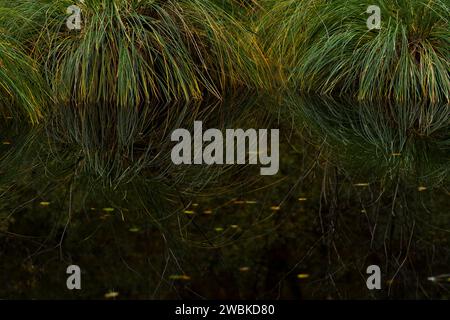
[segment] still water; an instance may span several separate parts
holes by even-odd
[[[45,123],[32,127],[14,117],[2,118],[0,125],[0,298],[193,299],[239,299],[450,298],[450,110],[448,105],[437,106],[369,104],[363,105],[344,99],[339,101],[287,95],[282,97],[254,97],[249,94],[217,101],[185,104],[157,104],[126,110],[105,106],[82,108],[62,106]],[[280,170],[275,176],[261,176],[258,165],[174,165],[171,160],[171,133],[178,128],[192,129],[196,119],[209,128],[264,128],[280,130]],[[80,266],[82,273],[82,291],[66,289],[66,268],[73,264]],[[366,267],[378,264],[382,273],[382,290],[367,290]]]

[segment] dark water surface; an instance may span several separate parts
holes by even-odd
[[[82,109],[64,107],[51,119],[33,128],[13,118],[0,120],[0,298],[60,298],[175,299],[180,298],[247,299],[450,298],[450,112],[448,105],[434,106],[370,104],[360,105],[350,101],[334,101],[308,97],[257,98],[248,95],[219,102],[155,105],[126,110],[98,106]],[[207,128],[280,128],[280,172],[274,176],[259,176],[259,166],[176,166],[172,164],[170,133],[177,128],[192,129],[194,120],[202,120]],[[69,291],[66,287],[66,267],[73,263],[82,269],[82,290]],[[369,291],[366,286],[366,267],[375,264],[382,269],[382,290]]]

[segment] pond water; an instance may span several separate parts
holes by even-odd
[[[211,299],[245,299],[450,298],[450,164],[450,112],[448,105],[412,105],[360,104],[344,99],[338,101],[314,97],[291,96],[271,97],[247,94],[218,101],[184,104],[156,104],[128,110],[104,106],[80,108],[61,106],[52,118],[33,128],[15,118],[3,118],[0,127],[0,298],[24,298]],[[272,128],[280,130],[280,170],[275,176],[260,176],[260,165],[174,165],[171,160],[171,132],[177,128],[192,128],[196,119],[209,128]],[[66,289],[66,268],[73,264],[80,266],[82,273],[82,291]],[[366,268],[370,265],[379,265],[382,272],[382,290],[368,290]]]

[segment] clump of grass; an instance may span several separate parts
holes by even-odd
[[[399,102],[425,100],[433,102],[448,102],[450,98],[450,58],[449,60],[450,34],[449,22],[450,10],[447,4],[441,0],[381,0],[373,3],[350,0],[327,1],[323,0],[283,0],[275,3],[262,20],[262,28],[266,37],[266,46],[271,53],[285,69],[286,74],[293,86],[305,91],[312,91],[322,94],[351,94],[362,100],[394,99]],[[368,5],[377,4],[381,10],[381,30],[368,30],[366,22],[370,15],[366,13]]]
[[[66,23],[69,16],[65,10],[75,2],[68,0],[59,1],[39,0],[19,0],[12,4],[2,4],[12,15],[14,21],[2,21],[3,25],[17,38],[27,44],[33,57],[43,65],[47,79],[56,95],[63,102],[72,101],[78,103],[113,103],[124,106],[135,105],[155,100],[199,99],[208,93],[220,97],[223,92],[240,87],[262,88],[268,85],[267,62],[257,43],[256,36],[247,30],[241,23],[212,0],[87,0],[76,5],[81,9],[82,19],[81,30],[68,30]]]
[[[18,117],[25,114],[32,122],[36,122],[41,118],[46,96],[46,92],[44,82],[39,73],[35,64],[21,49],[16,43],[11,40],[4,37],[0,37],[0,112],[4,115]]]

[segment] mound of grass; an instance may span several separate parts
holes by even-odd
[[[26,44],[32,57],[42,65],[47,79],[60,102],[73,102],[78,104],[111,103],[123,106],[137,105],[154,100],[184,100],[199,99],[206,95],[222,96],[223,92],[239,87],[262,88],[269,84],[266,58],[258,46],[256,36],[250,32],[235,18],[213,0],[86,0],[82,3],[66,0],[60,1],[38,0],[19,0],[11,4],[0,0],[4,12],[13,18],[2,21],[2,25],[16,38]],[[68,7],[75,4],[81,9],[81,30],[69,30],[66,25],[69,16],[66,11]]]
[[[450,89],[450,32],[449,23],[450,9],[447,3],[441,0],[380,0],[375,3],[355,0],[338,0],[334,1],[318,0],[284,0],[275,2],[260,23],[266,39],[266,47],[284,69],[291,83],[302,90],[325,94],[351,94],[362,100],[394,99],[398,102],[427,100],[433,102],[448,102]],[[381,10],[381,30],[368,30],[366,22],[370,15],[366,11],[369,5],[377,4]]]
[[[20,48],[17,44],[10,40],[0,36],[0,111],[3,115],[16,117],[25,115],[33,122],[37,122],[42,115],[42,111],[47,97],[44,82],[39,73],[34,63]]]

